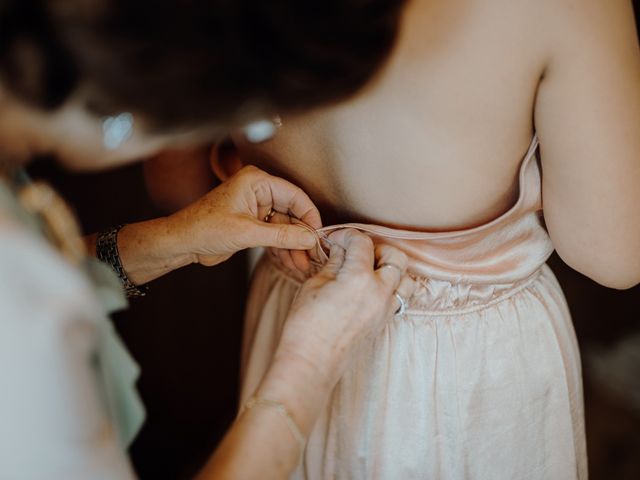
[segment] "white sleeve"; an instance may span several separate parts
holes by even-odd
[[[100,396],[93,366],[98,308],[83,277],[61,259],[39,239],[16,227],[7,227],[0,222],[0,479],[95,480],[120,480],[133,478],[132,469],[119,444]]]

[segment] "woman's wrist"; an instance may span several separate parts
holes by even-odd
[[[301,455],[300,439],[294,430],[298,430],[304,438],[308,437],[326,402],[331,389],[329,382],[309,363],[287,353],[278,352],[254,396],[258,399],[268,400],[263,405],[245,409],[233,425],[214,455],[197,478],[198,480],[226,478],[286,478],[294,468]],[[284,415],[278,411],[280,405],[287,410]],[[288,425],[287,418],[295,423],[295,427]],[[250,455],[252,462],[245,461]]]
[[[193,256],[184,251],[184,243],[180,241],[177,229],[171,223],[168,217],[161,217],[152,220],[125,225],[118,234],[118,248],[123,267],[131,281],[137,285],[142,285],[176,269],[193,263]]]
[[[278,402],[284,405],[302,433],[307,436],[310,432],[335,383],[331,381],[322,368],[315,365],[305,358],[288,353],[277,353],[266,375],[255,393],[256,397]]]
[[[344,312],[340,314],[323,308],[318,308],[318,304],[307,302],[307,308],[297,309],[289,315],[275,355],[275,359],[282,358],[289,362],[307,366],[309,373],[319,380],[323,378],[329,389],[333,387],[341,376],[351,356],[352,345],[349,339],[351,335],[343,329],[330,332],[325,329],[312,330],[308,327],[315,325],[321,325],[324,319],[342,315],[348,320],[348,313]],[[331,322],[334,326],[342,322]]]

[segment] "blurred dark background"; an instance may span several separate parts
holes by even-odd
[[[237,255],[225,264],[212,268],[193,266],[182,269],[152,283],[148,297],[133,301],[129,310],[115,316],[115,324],[143,371],[138,386],[147,409],[147,422],[129,451],[137,472],[142,480],[183,479],[190,478],[211,452],[234,417],[237,401],[242,313],[248,285],[245,255]],[[563,287],[571,309],[582,352],[590,478],[594,480],[640,480],[640,305],[640,286],[624,292],[601,287],[568,267],[554,254],[550,263]],[[163,213],[154,208],[145,191],[141,164],[99,174],[64,174],[50,161],[42,160],[33,167],[32,175],[49,179],[67,197],[75,208],[87,233],[114,225],[156,217]],[[640,1],[634,0],[637,19]]]

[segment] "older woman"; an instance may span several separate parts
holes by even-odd
[[[123,291],[132,296],[144,294],[142,284],[192,262],[215,266],[242,248],[261,245],[281,248],[303,268],[309,264],[304,252],[317,244],[318,210],[299,188],[254,168],[247,168],[185,209],[169,217],[113,228],[83,240],[64,202],[45,184],[31,182],[23,169],[34,155],[53,152],[65,166],[76,169],[106,168],[178,144],[183,145],[215,136],[277,110],[306,108],[351,94],[372,75],[392,46],[400,2],[388,0],[305,2],[146,1],[72,0],[65,1],[9,0],[0,2],[0,424],[0,478],[122,479],[133,475],[123,450],[139,428],[143,412],[133,389],[137,369],[107,320],[108,313],[125,305]],[[286,322],[274,360],[259,387],[202,473],[201,478],[282,478],[293,468],[313,423],[361,339],[380,328],[410,287],[398,284],[406,266],[406,256],[389,246],[375,251],[369,238],[348,229],[329,237],[329,261],[304,286]],[[85,253],[85,245],[104,262],[98,263]]]

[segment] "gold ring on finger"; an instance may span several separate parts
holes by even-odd
[[[268,212],[263,219],[265,223],[269,223],[270,221],[276,213],[276,211],[271,207]]]

